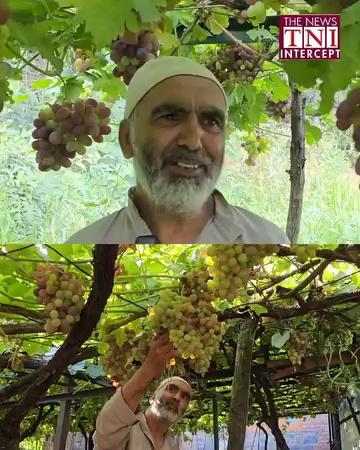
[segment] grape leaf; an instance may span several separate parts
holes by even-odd
[[[309,120],[305,120],[305,136],[307,144],[311,145],[317,142],[321,139],[322,135],[322,132],[320,128],[312,124]]]
[[[166,32],[157,32],[156,30],[155,34],[160,44],[163,48],[167,49],[175,47],[179,44],[179,40],[174,34]]]
[[[271,339],[271,343],[273,347],[282,348],[290,338],[290,331],[288,330],[283,333],[285,334],[278,333],[274,334]]]
[[[96,44],[100,47],[108,45],[119,35],[123,35],[126,22],[134,24],[134,20],[136,21],[135,13],[132,11],[134,4],[132,0],[121,0],[121,3],[117,0],[92,0],[91,6],[87,0],[74,0],[69,2],[69,0],[57,0],[61,6],[74,6],[78,9],[74,21],[80,23],[85,22],[86,28],[93,36]]]
[[[43,58],[48,59],[57,71],[61,72],[63,67],[63,60],[56,56],[56,48],[52,40],[52,34],[50,33],[55,22],[53,21],[46,21],[27,24],[13,20],[9,22],[9,27],[12,38],[17,40],[22,45],[31,49],[37,49]]]
[[[100,365],[96,364],[87,364],[86,367],[86,371],[89,376],[93,378],[97,378],[105,375],[105,374],[102,367]]]
[[[264,313],[268,312],[268,310],[265,306],[257,304],[251,304],[250,303],[249,308],[253,311],[258,315],[260,315]]]
[[[229,25],[229,17],[228,15],[224,15],[224,11],[226,13],[226,9],[221,8],[217,8],[214,10],[212,10],[212,13],[208,20],[206,20],[206,24],[210,31],[214,34],[220,34],[223,32],[223,28],[227,29]]]
[[[70,101],[74,101],[79,98],[81,93],[83,89],[82,88],[83,81],[75,79],[72,79],[68,81],[62,87],[61,91],[64,98],[64,100]]]
[[[41,79],[33,82],[31,86],[32,89],[45,89],[52,85],[54,82],[54,80],[50,79]]]
[[[260,41],[264,40],[269,41],[277,41],[277,38],[273,36],[273,34],[263,27],[259,28],[260,29],[255,28],[248,31],[246,33],[250,38],[251,40],[256,41]]]
[[[107,98],[110,100],[117,100],[121,98],[125,98],[126,93],[126,89],[124,83],[107,72],[103,72],[101,78],[99,78],[94,82],[93,87],[95,90],[99,90],[105,93]]]
[[[142,21],[145,22],[157,22],[160,18],[160,13],[156,6],[166,7],[166,0],[133,0],[134,6],[138,12]]]
[[[270,75],[271,87],[271,88],[273,92],[273,101],[276,101],[275,102],[284,100],[288,99],[291,93],[291,90],[289,86],[285,80],[278,75],[278,74],[275,73]]]

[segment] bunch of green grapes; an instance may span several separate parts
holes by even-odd
[[[94,141],[99,143],[103,141],[103,136],[111,133],[111,127],[109,126],[111,110],[102,102],[98,102],[94,99],[87,99],[86,101],[78,100],[74,103],[67,102],[61,105],[56,103],[49,108],[39,112],[38,117],[34,121],[35,130],[32,135],[35,140],[32,144],[32,147],[37,150],[36,159],[40,171],[47,171],[51,169],[56,171],[63,167],[71,167],[71,161],[77,154],[84,155],[86,152],[86,146],[91,146]]]
[[[316,245],[301,245],[295,244],[290,246],[291,250],[294,251],[299,262],[304,263],[308,261],[310,259],[315,257],[318,246]]]
[[[117,345],[115,336],[111,336],[107,341],[109,346],[105,353],[101,355],[99,359],[108,378],[116,377],[120,384],[120,385],[125,384],[128,379],[135,373],[136,367],[132,363],[131,357],[131,353],[132,345],[130,336],[129,340],[124,342],[121,346]]]
[[[75,59],[74,63],[75,67],[78,72],[84,72],[86,71],[94,64],[95,60],[93,52],[88,50],[83,50],[79,48],[75,50]]]
[[[122,77],[125,84],[128,86],[136,71],[149,60],[157,57],[160,47],[159,42],[153,32],[149,31],[133,32],[126,30],[123,37],[119,37],[116,41],[113,41],[111,48],[112,48],[110,57],[117,65],[113,71],[114,77]]]
[[[208,69],[222,82],[229,80],[233,82],[246,83],[252,83],[262,68],[264,62],[264,58],[251,48],[243,45],[229,45],[224,48],[221,48],[207,64]]]
[[[344,131],[348,129],[353,125],[353,138],[356,150],[360,152],[360,87],[352,89],[348,94],[347,97],[338,107],[336,113],[337,120],[336,125],[339,130]],[[358,157],[355,167],[356,173],[360,176],[360,157]]]
[[[312,345],[311,344],[309,336],[306,334],[297,330],[293,330],[290,335],[289,341],[286,346],[288,356],[293,365],[301,365],[302,360]]]
[[[207,282],[209,289],[215,291],[215,295],[227,300],[232,301],[239,295],[239,291],[246,289],[248,281],[254,268],[262,264],[265,257],[278,252],[280,248],[276,245],[247,245],[239,244],[229,245],[212,245],[207,248],[207,255],[206,262],[208,265],[208,271],[212,278]]]
[[[217,311],[212,305],[213,296],[206,291],[200,288],[192,288],[188,285],[184,285],[182,293],[178,294],[173,290],[164,290],[160,292],[160,300],[156,306],[150,309],[149,314],[149,318],[155,331],[159,331],[163,329],[169,330],[169,336],[170,340],[179,353],[179,357],[188,361],[189,367],[199,374],[204,375],[209,368],[212,356],[217,350],[222,337],[225,331],[226,325],[218,321]]]
[[[267,152],[269,149],[269,142],[258,133],[247,133],[244,137],[241,143],[241,147],[248,153],[248,157],[245,161],[246,165],[252,166],[256,165],[256,158],[260,155]]]
[[[124,326],[123,330],[125,334],[126,338],[121,344],[118,344],[114,335],[110,335],[105,338],[105,342],[109,345],[104,354],[100,356],[100,361],[106,373],[109,378],[116,378],[121,385],[125,384],[132,376],[138,368],[136,362],[140,365],[146,358],[149,348],[150,335],[147,333],[143,333],[138,337],[134,330]]]
[[[269,115],[273,117],[277,117],[283,119],[290,113],[291,109],[291,104],[289,100],[289,99],[282,101],[274,102],[270,100],[267,101],[266,108]]]
[[[48,316],[44,329],[49,334],[53,334],[57,332],[61,332],[65,334],[69,334],[74,324],[80,320],[80,315],[84,305],[84,293],[83,282],[73,274],[65,271],[61,266],[51,264],[47,265],[38,265],[36,272],[31,274],[37,285],[37,289],[33,292],[38,298],[38,302],[44,305]]]

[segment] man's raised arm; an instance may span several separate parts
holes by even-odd
[[[143,364],[126,384],[116,392],[110,400],[106,403],[97,417],[95,438],[96,442],[96,450],[106,450],[125,449],[129,439],[131,427],[139,421],[139,415],[135,413],[139,406],[141,400],[146,392],[148,387],[153,380],[159,378],[162,374],[166,366],[168,360],[176,356],[176,353],[170,340],[167,333],[156,337],[152,342],[147,356]]]

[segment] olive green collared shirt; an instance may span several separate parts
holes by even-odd
[[[192,243],[214,243],[225,244],[229,243],[268,244],[288,244],[289,240],[285,233],[275,224],[241,207],[230,205],[219,191],[215,190],[213,194],[215,202],[215,213]],[[139,236],[148,236],[153,234],[139,213],[133,200],[134,188],[130,188],[128,195],[128,206],[103,218],[74,234],[66,243],[86,243],[109,244],[134,243]]]
[[[116,393],[107,401],[97,417],[96,426],[96,431],[94,435],[95,450],[154,450],[155,447],[151,433],[146,421],[144,413],[140,412],[136,414],[129,408],[123,397],[121,389],[118,389]],[[164,443],[160,450],[180,450],[172,435],[168,433],[165,438]]]

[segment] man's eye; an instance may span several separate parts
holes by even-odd
[[[209,118],[205,118],[205,120],[210,126],[214,126],[221,127],[221,126],[218,120],[217,119]]]
[[[160,117],[166,119],[167,119],[171,120],[177,118],[177,114],[175,113],[169,113],[171,114],[167,114]]]

